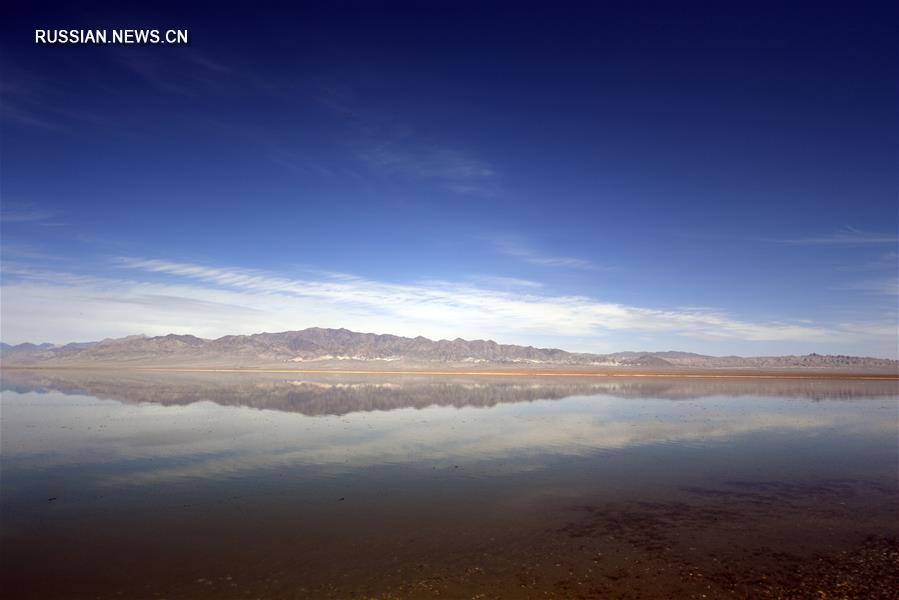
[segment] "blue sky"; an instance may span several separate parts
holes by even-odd
[[[434,3],[295,8],[261,3],[241,9],[39,8],[13,3],[2,23],[2,337],[4,341],[80,341],[132,334],[192,333],[205,337],[321,326],[406,335],[477,338],[588,351],[679,349],[718,354],[844,353],[897,356],[897,66],[896,10],[890,3],[765,5],[643,4],[616,6]],[[34,28],[188,28],[189,46],[34,45]]]

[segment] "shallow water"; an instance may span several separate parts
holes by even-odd
[[[846,597],[891,597],[899,570],[896,537],[899,532],[899,386],[890,381],[610,380],[278,375],[3,371],[1,512],[2,590],[7,598],[242,598],[811,597],[819,592]]]

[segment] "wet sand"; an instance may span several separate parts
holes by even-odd
[[[852,380],[899,381],[899,375],[878,373],[804,372],[758,372],[708,371],[556,371],[513,370],[505,371],[492,370],[486,371],[451,370],[334,370],[322,369],[318,370],[278,369],[146,369],[158,372],[187,372],[252,373],[303,374],[388,375],[403,375],[438,377],[456,376],[503,377],[574,378],[645,378],[668,379],[739,379],[760,380],[771,379],[788,380],[792,379],[805,380]]]
[[[523,368],[519,369],[385,369],[307,369],[267,368],[143,367],[137,366],[119,367],[87,366],[67,367],[2,367],[8,371],[103,371],[110,372],[212,373],[349,375],[448,377],[491,377],[518,378],[525,377],[548,378],[633,378],[674,379],[732,379],[763,380],[844,380],[899,381],[899,373],[878,371],[858,372],[823,370],[774,370],[770,371],[752,370],[703,370],[681,369],[657,370],[569,370],[559,369],[539,370]]]
[[[156,540],[146,530],[130,543],[82,532],[91,554],[79,555],[45,547],[37,564],[9,558],[3,586],[17,597],[102,598],[513,598],[896,598],[899,580],[899,546],[896,535],[896,493],[875,483],[839,480],[800,485],[740,481],[726,487],[685,490],[678,500],[639,500],[546,506],[537,515],[499,518],[488,524],[477,518],[450,526],[413,518],[396,531],[357,525],[355,533],[333,526],[331,536],[289,536],[239,508],[239,499],[223,499],[234,519],[249,519],[250,524],[228,524],[226,533],[191,522],[208,519],[209,506],[168,507],[168,526],[155,528]],[[352,512],[366,498],[334,498],[335,511]],[[142,539],[144,543],[129,550],[137,556],[115,553]],[[25,557],[37,558],[26,545]],[[125,529],[135,534],[133,523]]]

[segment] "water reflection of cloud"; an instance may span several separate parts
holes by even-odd
[[[266,469],[306,468],[330,475],[376,465],[403,465],[444,466],[450,462],[479,463],[501,462],[505,474],[519,467],[537,469],[550,456],[580,456],[653,444],[716,446],[753,434],[818,435],[837,432],[841,435],[879,436],[896,434],[896,398],[848,403],[785,402],[781,399],[712,397],[700,401],[676,402],[652,399],[630,400],[598,395],[476,408],[437,407],[314,417],[278,411],[222,406],[207,401],[172,407],[155,404],[129,405],[87,397],[6,393],[3,406],[3,460],[6,473],[21,469],[51,469],[67,466],[95,467],[99,482],[114,486],[242,477]]]
[[[883,380],[761,379],[623,378],[470,377],[460,376],[447,377],[333,374],[306,374],[299,380],[296,375],[253,373],[170,373],[142,371],[13,370],[3,372],[1,389],[16,391],[58,391],[72,395],[83,395],[129,403],[151,403],[169,405],[185,405],[205,401],[231,406],[243,406],[314,415],[340,415],[363,411],[380,411],[433,406],[480,407],[599,394],[622,398],[684,400],[698,399],[712,396],[751,397],[765,396],[822,400],[850,400],[899,395],[899,381]]]

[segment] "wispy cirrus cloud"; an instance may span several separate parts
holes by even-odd
[[[848,282],[840,285],[835,289],[859,291],[874,294],[892,296],[899,296],[899,278],[893,277],[888,277],[871,279],[853,282]]]
[[[48,131],[61,131],[63,128],[59,125],[33,113],[21,107],[12,106],[4,102],[4,106],[0,110],[0,115],[5,120],[21,126],[40,129]]]
[[[43,209],[32,203],[5,203],[0,209],[0,222],[7,223],[42,222],[46,222],[58,216],[58,213],[47,209]]]
[[[858,246],[885,245],[894,245],[899,244],[899,234],[889,232],[885,233],[864,231],[851,227],[846,227],[831,234],[815,236],[778,240],[782,243],[793,245],[835,245]]]
[[[499,194],[499,177],[496,168],[470,151],[420,135],[407,123],[386,111],[359,107],[354,90],[345,84],[332,82],[319,86],[314,98],[317,102],[346,123],[349,128],[347,147],[355,158],[374,177],[386,180],[431,183],[457,194],[489,197]]]
[[[0,84],[0,118],[15,125],[54,133],[71,134],[80,126],[103,127],[112,125],[113,121],[108,116],[84,107],[74,107],[64,99],[72,91],[58,82],[4,63],[5,81]]]
[[[877,257],[860,263],[837,266],[837,270],[854,276],[865,276],[864,279],[853,281],[843,281],[836,285],[833,289],[859,291],[871,294],[891,296],[899,296],[899,278],[896,274],[899,270],[899,255],[896,251],[880,252]]]
[[[43,249],[33,244],[13,243],[3,242],[0,246],[0,257],[3,260],[9,260],[10,258],[32,260],[63,260],[64,257],[44,251]]]
[[[313,325],[344,326],[414,335],[482,337],[488,335],[505,339],[524,339],[534,335],[571,336],[599,336],[612,331],[663,332],[706,339],[777,340],[833,340],[841,334],[824,327],[794,322],[755,321],[736,318],[722,311],[660,309],[630,306],[582,296],[563,296],[493,289],[465,283],[435,282],[412,284],[389,283],[351,276],[295,279],[250,269],[217,267],[155,259],[123,258],[118,261],[119,268],[133,277],[110,279],[30,270],[6,271],[18,280],[4,285],[4,311],[17,313],[5,322],[24,328],[80,312],[85,326],[91,319],[109,325],[119,318],[119,333],[187,331],[210,335],[235,333],[236,322],[244,332],[296,328]],[[205,303],[206,311],[185,310],[185,300]],[[132,306],[148,297],[155,299],[137,314]],[[164,280],[135,276],[148,276],[165,276]]]
[[[459,150],[411,142],[382,141],[378,142],[358,142],[356,156],[378,175],[384,177],[396,177],[408,180],[431,181],[451,191],[461,194],[488,196],[496,194],[496,174],[493,168],[485,162]]]
[[[346,274],[308,273],[305,278],[290,277],[256,269],[216,266],[166,260],[128,257],[115,260],[114,277],[45,270],[5,262],[3,266],[2,303],[5,342],[48,341],[56,343],[142,333],[153,335],[184,332],[210,338],[233,334],[299,329],[310,326],[345,327],[356,330],[436,338],[491,338],[510,343],[550,345],[575,350],[584,349],[583,340],[616,339],[616,350],[634,344],[633,339],[669,339],[681,347],[686,343],[810,343],[819,351],[841,344],[872,344],[884,349],[895,337],[895,316],[856,323],[825,324],[807,320],[745,319],[715,308],[661,308],[632,306],[580,295],[552,295],[535,286],[511,286],[483,280],[478,282],[422,281],[410,283],[385,282]]]
[[[229,66],[205,56],[189,51],[177,60],[154,53],[140,51],[134,48],[115,52],[112,56],[115,64],[136,77],[155,91],[187,97],[196,96],[203,91],[221,91],[230,85],[229,80],[235,79],[235,75]]]
[[[494,247],[502,254],[519,259],[529,264],[546,267],[555,267],[588,270],[608,270],[608,267],[580,258],[542,253],[519,240],[508,238],[502,238],[493,240]]]
[[[471,278],[474,282],[492,287],[509,288],[523,288],[538,289],[544,287],[543,283],[531,280],[513,277],[486,275],[478,275]]]
[[[836,268],[840,271],[851,272],[881,271],[879,270],[899,270],[899,252],[893,251],[885,252],[872,259],[859,263],[841,265]]]

